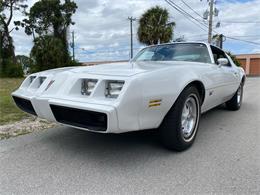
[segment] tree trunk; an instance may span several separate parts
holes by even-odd
[[[16,61],[14,49],[12,37],[10,36],[9,29],[7,24],[3,19],[2,22],[4,28],[2,34],[2,40],[6,39],[7,40],[6,47],[7,48],[3,48],[4,47],[5,47],[4,43],[2,43],[2,50],[3,49],[7,49],[8,53],[7,51],[8,55],[6,56],[1,56],[4,58],[11,58],[14,64],[15,62],[16,64]]]

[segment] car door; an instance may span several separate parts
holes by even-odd
[[[223,90],[224,90],[224,94],[223,101],[226,101],[230,99],[234,94],[238,88],[239,82],[239,74],[238,70],[233,66],[235,66],[233,63],[232,59],[227,56],[229,63],[228,65],[222,66],[220,68],[224,78],[225,86]]]
[[[210,46],[214,60],[214,63],[209,63],[207,67],[209,67],[203,76],[205,80],[205,82],[207,86],[207,90],[204,104],[202,108],[204,111],[223,103],[229,100],[232,96],[236,90],[237,86],[237,78],[238,76],[231,61],[225,53],[225,52],[218,48],[213,46]],[[217,64],[218,62],[216,61],[220,58],[224,58],[228,59],[229,63],[225,66],[221,66]]]
[[[216,64],[214,63],[210,63],[207,65],[207,69],[203,75],[203,79],[205,82],[207,90],[206,89],[206,94],[205,101],[203,105],[202,110],[205,111],[214,107],[222,103],[223,103],[223,99],[225,92],[226,77],[224,76],[223,72],[225,72],[224,69],[223,69]]]
[[[219,70],[218,72],[219,76],[219,80],[216,84],[221,88],[220,91],[221,91],[220,98],[222,102],[223,102],[227,101],[230,97],[236,90],[237,85],[237,81],[239,76],[234,67],[232,63],[232,61],[225,53],[225,52],[218,48],[213,46],[211,46],[214,59],[216,65]],[[225,58],[228,60],[228,64],[226,65],[219,66],[216,61],[220,58]]]

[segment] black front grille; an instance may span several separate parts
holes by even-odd
[[[55,117],[55,118],[58,122],[74,126],[88,129],[98,131],[106,131],[107,127],[107,115],[104,113],[102,113],[91,111],[79,109],[67,107],[55,105],[50,105],[52,111]]]
[[[13,97],[13,98],[17,106],[22,110],[33,115],[37,115],[32,105],[31,101],[29,101],[29,100],[14,96]]]

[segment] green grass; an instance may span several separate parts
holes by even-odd
[[[18,109],[14,103],[12,98],[11,95],[12,92],[19,87],[24,78],[0,78],[0,125],[6,124],[11,122],[18,121],[24,118],[29,117],[29,115],[25,113]]]

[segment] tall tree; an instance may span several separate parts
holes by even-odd
[[[69,25],[75,25],[71,18],[76,11],[77,7],[76,3],[70,0],[66,0],[63,4],[58,0],[40,0],[34,4],[31,8],[29,13],[27,13],[28,18],[23,20],[23,25],[25,26],[25,30],[26,34],[31,35],[35,33],[39,36],[46,35],[52,35],[56,38],[61,39],[66,46],[67,44],[67,29]]]
[[[31,51],[31,55],[32,59],[36,62],[33,66],[30,67],[32,72],[36,72],[59,67],[69,65],[68,60],[66,55],[66,51],[64,51],[64,46],[62,40],[50,35],[43,35],[45,36],[40,36],[35,39],[34,44],[34,45]]]
[[[14,49],[13,40],[10,34],[14,29],[18,29],[15,27],[11,29],[10,28],[10,27],[13,17],[15,11],[25,12],[24,11],[28,5],[24,4],[25,0],[0,0],[0,63],[1,61],[0,68],[0,73],[3,74],[8,67],[9,66],[16,63],[16,61]]]
[[[11,38],[10,33],[16,28],[9,29],[11,23],[13,18],[14,12],[15,11],[19,11],[24,12],[24,11],[27,6],[28,5],[24,4],[25,0],[0,0],[0,20],[1,38],[1,46],[9,50],[10,54],[13,59],[15,59],[14,49],[12,37]]]
[[[138,38],[140,42],[149,45],[168,42],[172,39],[173,33],[173,29],[175,25],[175,23],[173,22],[169,22],[169,13],[167,9],[162,8],[158,6],[151,8],[144,13],[139,21],[138,33]]]
[[[21,21],[17,21],[16,24],[25,28],[25,33],[28,35],[33,35],[34,41],[34,45],[31,51],[31,56],[33,59],[35,67],[31,67],[33,71],[38,71],[53,68],[66,66],[73,65],[73,62],[71,60],[68,48],[67,33],[68,27],[71,25],[75,25],[71,18],[76,11],[77,7],[76,3],[70,0],[66,0],[62,4],[60,0],[40,0],[33,5],[30,10],[25,19]]]

